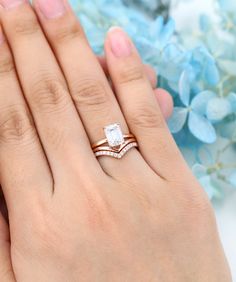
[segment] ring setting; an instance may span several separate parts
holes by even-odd
[[[109,156],[114,158],[121,159],[127,152],[133,148],[137,148],[138,144],[136,139],[133,134],[129,134],[125,135],[123,134],[120,126],[118,123],[114,123],[104,127],[104,133],[106,138],[99,141],[92,145],[92,148],[94,153],[96,157],[105,156]]]

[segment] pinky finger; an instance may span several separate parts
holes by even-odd
[[[156,88],[157,84],[158,81],[156,72],[155,71],[151,66],[152,65],[145,64],[143,65],[144,69],[144,70],[154,90]],[[106,76],[109,77],[109,72],[106,59],[104,56],[97,56],[97,58]]]
[[[170,94],[170,93],[163,89],[159,88],[158,88],[154,90],[154,93],[156,97],[161,111],[166,120],[172,115],[173,109],[173,100],[171,95]]]
[[[146,64],[144,64],[144,70],[154,90],[154,93],[157,99],[161,111],[163,115],[166,120],[171,116],[173,109],[173,100],[171,96],[166,90],[159,88],[155,89],[158,81],[157,80],[157,75],[155,71],[150,65]],[[109,77],[109,72],[106,60],[104,56],[97,56],[98,60],[103,69],[103,70],[107,77]]]
[[[153,89],[155,89],[157,87],[158,81],[157,73],[156,72],[152,66],[148,64],[144,64],[144,70],[146,74],[148,79],[150,82]]]

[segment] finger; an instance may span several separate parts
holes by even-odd
[[[6,222],[7,220],[8,222],[8,213],[6,205],[5,199],[3,195],[3,192],[1,186],[0,187],[0,212],[4,218]]]
[[[129,131],[122,113],[105,75],[96,57],[89,46],[81,26],[68,4],[64,5],[62,1],[50,1],[50,6],[48,1],[44,0],[34,0],[34,6],[35,8],[47,38],[56,54],[58,60],[65,75],[70,91],[81,118],[84,126],[92,144],[104,138],[104,134],[103,130],[104,126],[115,123],[120,123],[124,133],[128,133]],[[117,161],[109,157],[103,157],[98,160],[109,170],[111,168],[110,161],[117,164]],[[58,7],[60,2],[61,13],[55,12]],[[79,57],[79,61],[74,59]],[[131,150],[134,152],[139,153],[135,150]]]
[[[155,94],[159,104],[161,112],[163,112],[162,113],[166,120],[167,119],[172,115],[173,107],[173,100],[171,96],[168,92],[163,89],[160,88],[156,89],[157,81],[157,76],[155,70],[149,65],[144,65],[144,70],[151,84],[154,89],[154,94]],[[104,56],[99,56],[97,57],[106,75],[109,76],[109,74],[107,64]]]
[[[0,281],[3,282],[11,282],[15,281],[11,262],[10,247],[10,241],[9,230],[7,224],[4,219],[0,211]]]
[[[0,190],[0,242],[9,242],[10,239],[8,227],[5,219],[3,215],[3,212],[6,216],[6,210],[4,196],[2,190]]]
[[[0,43],[0,132],[0,181],[5,195],[9,210],[13,214],[23,215],[19,212],[23,209],[28,211],[34,204],[39,202],[47,197],[51,195],[52,179],[49,167],[35,129],[33,121],[22,94],[15,70],[12,55],[5,40]],[[41,187],[41,189],[34,189],[37,187]],[[42,189],[43,186],[47,189]],[[1,29],[0,34],[2,34]]]
[[[160,175],[164,178],[168,178],[175,174],[175,169],[176,165],[180,166],[179,161],[181,155],[168,129],[164,118],[153,94],[152,88],[144,72],[141,60],[133,44],[126,34],[119,28],[113,28],[108,34],[105,46],[105,50],[109,72],[111,76],[116,92],[118,99],[129,126],[137,138],[139,143],[141,153],[149,165]]]
[[[105,57],[103,56],[98,56],[97,58],[104,72],[107,77],[109,76],[108,70]]]
[[[173,101],[172,97],[166,90],[159,88],[154,90],[154,93],[156,97],[161,111],[166,120],[172,115],[173,109]]]
[[[155,71],[150,65],[146,64],[144,64],[144,71],[145,71],[150,82],[154,90],[156,87],[158,82],[157,79],[157,75]],[[109,77],[108,66],[107,68],[106,58],[103,56],[98,56],[98,62],[99,60],[101,67],[102,65],[103,70],[107,77],[108,75]]]
[[[34,12],[29,3],[17,1],[17,5],[10,6],[10,8],[5,4],[10,2],[6,1],[0,0],[6,9],[1,9],[1,20],[13,54],[18,74],[24,93],[32,113],[40,140],[45,151],[54,179],[60,179],[66,177],[71,170],[71,165],[83,175],[85,168],[89,166],[92,170],[96,167],[101,169],[93,155],[90,147],[88,139],[68,91],[66,83],[64,78],[51,49],[41,29],[40,25]]]
[[[154,69],[149,65],[145,64],[144,66],[144,70],[146,74],[149,81],[150,81],[151,85],[153,88],[154,90],[156,87],[158,82],[157,77],[157,75]]]

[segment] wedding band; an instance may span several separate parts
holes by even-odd
[[[104,127],[105,138],[93,144],[92,147],[94,153],[96,157],[105,156],[109,156],[114,158],[121,159],[127,152],[133,148],[137,148],[138,146],[137,140],[133,134],[128,134],[124,135],[119,124],[115,123]]]

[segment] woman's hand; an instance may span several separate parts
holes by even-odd
[[[187,167],[169,132],[140,59],[134,46],[125,33],[119,29],[113,29],[108,34],[105,46],[107,65],[116,96],[112,91],[108,81],[98,61],[90,49],[82,29],[67,3],[56,0],[36,0],[34,4],[38,19],[29,4],[19,0],[0,0],[3,6],[0,10],[0,17],[10,48],[5,41],[0,47],[0,179],[8,207],[11,239],[11,262],[16,281],[30,282],[89,281],[149,281],[182,281],[227,282],[231,280],[227,263],[218,236],[213,212],[205,194]],[[132,132],[137,138],[140,150],[132,149],[120,160],[109,157],[95,158],[91,145],[104,137],[103,127],[119,121],[124,133]]]

